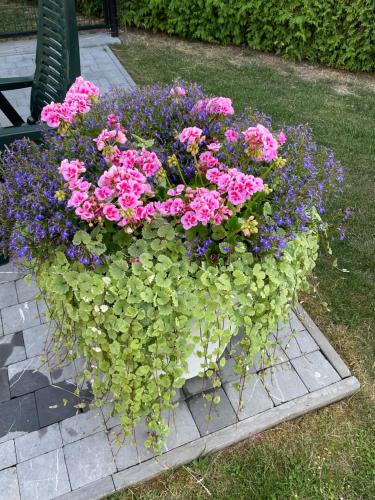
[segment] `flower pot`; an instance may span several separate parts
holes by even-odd
[[[193,351],[186,361],[188,366],[183,376],[187,380],[198,376],[204,369],[205,359],[213,359],[216,363],[221,358],[228,344],[218,341],[212,342],[208,342],[206,349],[202,340],[197,340],[196,344],[194,344]],[[233,336],[238,328],[234,325],[229,326],[229,320],[225,320],[222,328],[230,328]],[[200,330],[195,322],[192,323],[192,331],[194,336],[200,337]]]

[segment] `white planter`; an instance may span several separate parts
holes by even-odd
[[[190,379],[195,377],[204,370],[204,367],[205,357],[199,357],[197,352],[205,352],[206,357],[210,359],[216,349],[220,346],[219,354],[217,354],[215,360],[218,361],[221,357],[227,345],[228,344],[222,344],[218,341],[214,342],[209,342],[206,351],[200,341],[195,346],[192,353],[187,360],[188,367],[185,373],[185,378]],[[224,321],[223,329],[230,328],[234,336],[236,331],[236,327],[234,325],[230,326],[228,320]],[[195,323],[193,323],[192,327],[194,335],[199,336],[200,334],[198,329]]]

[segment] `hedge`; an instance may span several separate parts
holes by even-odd
[[[322,63],[333,67],[353,70],[370,71],[375,69],[375,39],[374,0],[188,0],[117,0],[120,22],[126,25],[177,35],[190,39],[227,44],[246,45],[250,48],[283,55],[291,59]],[[92,0],[84,4],[96,3],[98,0]]]

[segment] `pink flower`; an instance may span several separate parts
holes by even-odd
[[[153,175],[161,168],[161,163],[157,156],[155,152],[150,152],[145,149],[143,149],[140,156],[135,162],[141,166],[144,173],[148,178]]]
[[[181,143],[183,143],[187,141],[188,145],[192,145],[193,144],[202,142],[204,140],[204,136],[202,136],[202,129],[199,128],[194,126],[195,127],[188,127],[184,129],[183,130],[179,135],[178,137]]]
[[[67,181],[77,181],[80,174],[86,171],[83,163],[78,160],[73,160],[69,162],[69,160],[65,159],[61,162],[60,168],[59,166],[59,171],[63,177]]]
[[[70,88],[67,93],[67,98],[71,97],[73,98],[77,96],[77,95],[81,95],[89,97],[97,97],[100,95],[99,88],[95,86],[91,81],[85,80],[82,76],[78,76],[75,81]]]
[[[216,152],[220,150],[221,146],[221,144],[219,143],[213,142],[215,143],[212,143],[207,145],[207,150],[208,148],[211,152],[212,151]]]
[[[91,203],[87,200],[86,200],[81,207],[77,207],[75,211],[76,214],[83,220],[90,221],[94,219],[95,217],[95,213],[93,212]]]
[[[187,211],[181,218],[181,222],[183,226],[184,229],[187,230],[197,225],[198,223],[198,219],[194,212],[190,211]]]
[[[112,113],[107,115],[107,125],[112,128],[115,128],[119,121],[120,121],[120,117],[116,114],[115,114]]]
[[[178,86],[172,89],[171,89],[170,93],[173,97],[173,95],[182,96],[186,95],[186,90],[182,87]]]
[[[215,97],[210,99],[209,98],[206,105],[206,109],[209,114],[217,114],[225,116],[234,114],[234,110],[232,104],[231,98],[219,97]]]
[[[176,196],[180,194],[184,191],[185,187],[183,184],[180,184],[176,186],[175,189],[169,189],[167,192],[168,195],[172,196]]]
[[[273,160],[277,157],[277,150],[279,146],[277,141],[274,138],[271,133],[267,128],[260,124],[255,127],[250,127],[243,133],[248,147],[249,154],[252,155],[255,161],[262,161],[269,162]]]
[[[113,204],[109,203],[110,204],[106,204],[103,208],[103,213],[106,218],[110,221],[116,221],[120,220],[120,212]]]
[[[286,136],[284,132],[282,130],[278,135],[278,141],[280,145],[281,145],[285,144],[286,140]]]
[[[212,168],[206,172],[206,178],[211,182],[217,184],[219,179],[222,174],[222,173],[219,169],[215,168]]]
[[[225,137],[228,142],[233,142],[237,141],[239,136],[238,132],[232,129],[228,129],[225,133]]]
[[[124,144],[127,140],[125,135],[121,129],[114,129],[112,130],[104,129],[94,141],[96,143],[98,151],[102,151],[105,146],[112,146],[116,143],[120,144]]]
[[[88,199],[88,194],[85,192],[77,191],[73,191],[72,195],[67,204],[68,207],[75,207],[75,208],[79,207],[82,203]]]
[[[42,109],[41,114],[41,121],[46,122],[49,126],[53,128],[57,128],[60,124],[61,123],[61,119],[60,112],[61,104],[52,102],[52,103],[47,105]]]
[[[215,167],[215,166],[219,164],[219,161],[213,155],[210,151],[202,152],[199,156],[199,165],[200,169],[204,172]]]
[[[76,187],[79,191],[84,192],[88,192],[92,184],[87,181],[80,181],[82,180],[78,181]],[[71,186],[70,187],[71,189]]]
[[[118,202],[121,208],[125,210],[129,208],[135,208],[139,203],[139,198],[133,194],[131,193],[126,193],[124,194],[118,198]]]
[[[113,196],[113,192],[111,188],[107,186],[103,186],[95,189],[95,196],[96,196],[98,200],[103,201],[112,197]]]

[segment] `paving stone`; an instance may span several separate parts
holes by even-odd
[[[245,380],[243,386],[240,386],[241,394],[241,406],[240,403],[240,391],[235,387],[235,383],[232,382],[223,384],[224,389],[234,409],[238,419],[241,420],[263,412],[273,407],[274,406],[272,401],[259,378],[256,374],[252,374],[248,380]]]
[[[321,352],[316,351],[295,359],[291,361],[298,374],[306,385],[309,391],[314,391],[339,381],[341,379],[337,372],[322,354]]]
[[[109,440],[116,465],[118,471],[134,466],[153,457],[153,452],[145,447],[143,443],[147,436],[147,432],[144,421],[141,421],[137,426],[135,432],[135,436],[131,436],[125,437],[122,430],[121,426],[114,427],[109,434]]]
[[[83,439],[66,445],[64,449],[65,457],[71,484],[73,490],[79,488],[116,472],[116,468],[109,443],[105,432],[99,432]]]
[[[16,469],[17,468],[13,467],[0,471],[0,500],[20,500],[19,488]]]
[[[0,368],[0,402],[6,401],[10,399],[9,381],[8,378],[8,369],[6,368]]]
[[[106,427],[109,430],[119,425],[120,425],[120,417],[118,414],[114,415],[112,414],[113,412],[113,407],[112,403],[108,403],[101,408],[102,410],[103,415]]]
[[[236,422],[236,416],[228,398],[222,388],[218,388],[214,393],[211,391],[205,391],[209,394],[220,396],[221,400],[220,403],[216,404],[205,399],[202,394],[195,395],[187,401],[190,411],[202,437],[203,436],[228,426]],[[210,420],[206,419],[210,415]]]
[[[1,265],[0,268],[0,284],[3,283],[15,281],[23,276],[23,273],[17,268],[13,262],[9,262],[9,263]]]
[[[31,279],[29,284],[26,283],[24,278],[16,281],[16,286],[18,297],[20,303],[32,300],[36,298],[40,293],[40,291],[36,285],[35,280]]]
[[[37,306],[39,313],[40,318],[42,323],[49,323],[50,321],[48,317],[48,313],[49,311],[45,300],[44,299],[40,299],[38,300],[37,301]]]
[[[276,337],[279,339],[283,337],[287,336],[294,332],[295,333],[305,330],[304,326],[297,316],[292,310],[290,312],[285,322],[280,322],[277,327],[277,332]]]
[[[5,367],[9,365],[26,359],[26,353],[24,345],[23,337],[22,333],[18,333],[5,336],[0,338],[0,367]]]
[[[9,400],[0,404],[0,443],[32,431],[39,429],[39,424],[34,394],[28,394],[28,395]]]
[[[0,309],[14,305],[18,303],[17,293],[16,292],[16,288],[14,282],[8,282],[6,283],[0,284]],[[0,271],[1,273],[1,269],[0,267]]]
[[[186,398],[199,394],[206,390],[212,389],[212,379],[205,377],[200,377],[196,376],[187,380],[186,381],[182,389],[184,394]]]
[[[5,308],[1,310],[1,314],[2,318],[4,335],[5,335],[21,331],[40,324],[40,320],[36,303],[35,301],[31,301]]]
[[[63,445],[59,426],[58,424],[54,424],[36,431],[26,434],[15,439],[15,444],[17,453],[18,461],[22,462],[43,454],[62,447]]]
[[[48,361],[51,368],[51,378],[54,383],[65,381],[71,379],[75,379],[77,375],[76,367],[74,361],[68,361],[67,360],[53,368],[53,361]]]
[[[167,439],[165,446],[166,451],[176,448],[182,445],[199,438],[200,434],[189,409],[185,401],[181,401],[178,406],[178,407],[173,410],[164,412],[163,417],[168,424],[170,429],[170,434]]]
[[[118,470],[122,470],[147,460],[151,459],[154,455],[152,450],[144,446],[144,442],[148,436],[148,431],[143,418],[135,429],[134,436],[125,438],[120,425],[113,428],[109,434],[109,439],[116,464]],[[164,451],[168,451],[200,438],[200,434],[187,405],[184,401],[181,401],[178,407],[173,410],[164,412],[163,417],[165,421],[170,426],[170,433],[164,446]]]
[[[50,385],[51,380],[48,368],[37,356],[11,365],[8,368],[8,374],[11,397],[18,396],[29,393]]]
[[[75,415],[78,411],[76,407],[81,401],[74,393],[76,387],[74,384],[67,382],[59,382],[61,383],[46,387],[35,392],[35,395],[39,418],[41,427],[43,427],[70,417]]]
[[[235,359],[230,357],[226,359],[226,362],[224,366],[219,369],[219,374],[220,378],[223,383],[228,382],[232,382],[239,379],[241,375],[239,375],[233,371],[233,367],[235,363]]]
[[[13,440],[9,440],[5,442],[0,444],[0,470],[10,467],[16,464],[17,463],[17,459],[15,451],[14,441]],[[1,483],[0,486],[1,488]]]
[[[58,497],[56,500],[99,500],[114,492],[115,488],[112,476],[108,476],[106,477],[74,491]]]
[[[98,408],[69,418],[61,422],[60,425],[62,437],[64,444],[71,443],[95,433],[105,430],[105,425],[103,415],[100,409]]]
[[[253,362],[254,372],[258,372],[272,366],[287,362],[288,358],[286,354],[279,344],[275,343],[265,348],[260,352],[256,355]]]
[[[42,355],[44,353],[51,348],[50,344],[51,340],[50,336],[51,334],[51,327],[47,324],[42,324],[27,329],[23,331],[23,335],[26,352],[28,358]]]
[[[314,340],[310,334],[306,331],[302,331],[294,335],[283,337],[278,341],[286,355],[290,359],[296,358],[319,349],[319,347]]]
[[[308,391],[306,387],[290,363],[287,362],[265,370],[263,382],[267,390],[275,405],[278,405],[306,394]]]
[[[21,463],[17,465],[17,471],[19,482],[19,486],[22,500],[49,500],[70,491],[71,490],[66,466],[64,459],[64,453],[62,448],[60,448]]]

